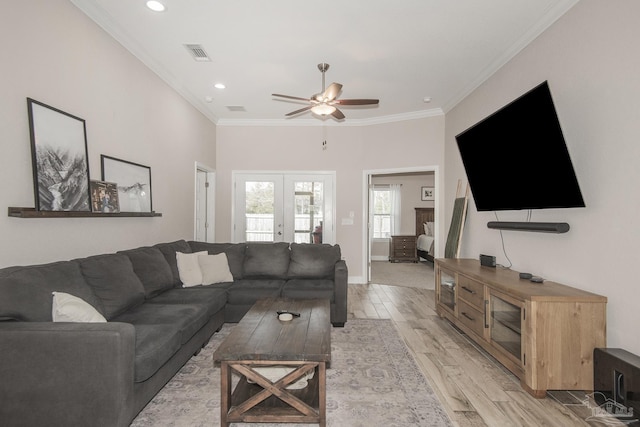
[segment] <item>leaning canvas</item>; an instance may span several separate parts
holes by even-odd
[[[32,152],[35,202],[35,210],[50,211],[90,211],[89,174],[85,120],[72,115],[27,97]]]

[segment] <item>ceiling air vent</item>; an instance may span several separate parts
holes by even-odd
[[[230,111],[237,112],[245,112],[246,110],[244,106],[232,105],[228,106],[225,107]]]
[[[191,54],[196,61],[203,62],[211,61],[210,57],[208,55],[202,46],[198,44],[184,44],[185,47]]]

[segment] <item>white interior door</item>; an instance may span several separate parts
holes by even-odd
[[[197,241],[210,242],[214,242],[214,208],[215,198],[214,194],[215,182],[215,173],[210,169],[196,163],[195,192],[195,204],[194,239]]]
[[[373,204],[373,190],[372,175],[369,174],[367,177],[367,189],[368,187],[367,196],[368,209],[367,212],[367,227],[366,252],[367,256],[366,261],[367,268],[366,273],[365,282],[369,283],[371,279],[371,262],[372,256],[373,230],[373,219],[374,213]]]
[[[313,243],[335,243],[334,220],[334,186],[333,174],[240,173],[234,173],[234,242],[255,241]]]

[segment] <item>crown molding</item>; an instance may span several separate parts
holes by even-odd
[[[346,119],[342,122],[338,122],[330,119],[237,119],[219,119],[216,123],[217,126],[222,126],[231,127],[238,126],[247,127],[264,126],[293,127],[316,126],[367,126],[379,124],[398,122],[408,120],[413,120],[444,115],[443,109],[436,108],[435,109],[425,110],[407,113],[392,115],[363,119]]]

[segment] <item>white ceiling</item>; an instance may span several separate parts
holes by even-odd
[[[378,98],[380,105],[341,107],[347,118],[342,123],[374,123],[440,114],[449,110],[575,4],[578,0],[359,0],[162,0],[168,9],[160,14],[145,7],[146,0],[70,0],[79,8],[155,72],[211,120],[218,124],[317,123],[321,121],[309,112],[287,119],[283,115],[305,105],[273,98],[270,94],[278,93],[307,98],[322,90],[322,77],[316,64],[327,61],[326,85],[336,81],[344,86],[339,98]],[[196,62],[184,44],[200,44],[211,59],[209,62]],[[213,87],[218,81],[227,85],[223,91]],[[230,111],[230,107],[243,107],[243,111]]]

